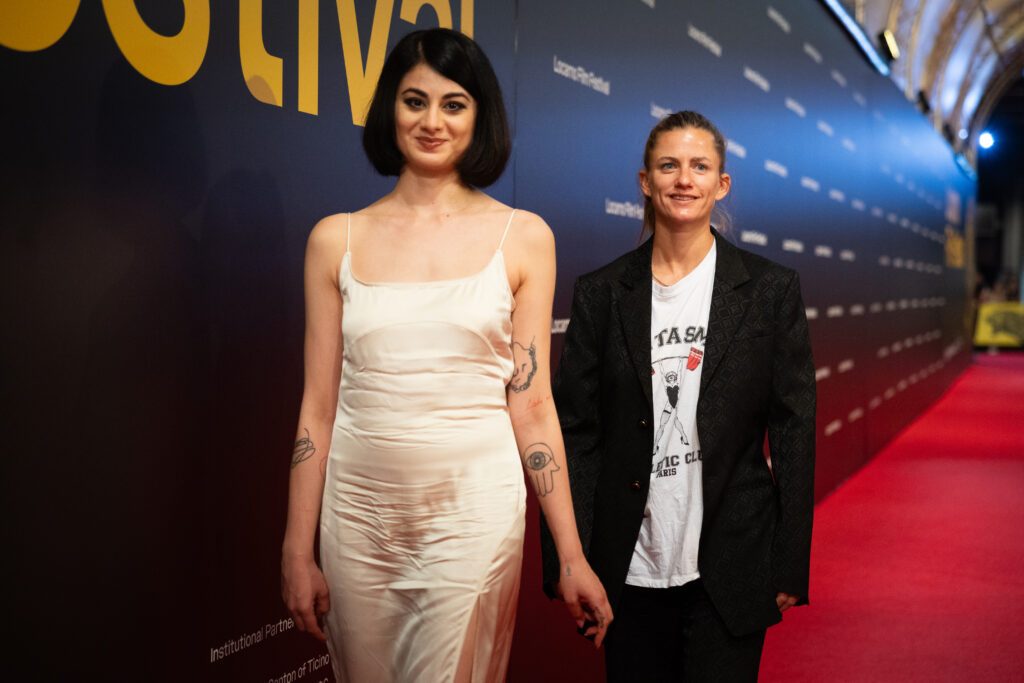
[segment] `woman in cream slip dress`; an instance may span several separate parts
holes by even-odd
[[[345,347],[337,413],[328,461],[320,529],[322,566],[332,593],[332,608],[325,619],[332,656],[351,681],[382,680],[377,668],[385,663],[397,673],[396,680],[450,681],[472,618],[475,624],[474,680],[503,680],[513,631],[524,535],[525,485],[504,392],[513,372],[511,343],[513,302],[500,245],[485,267],[474,275],[452,280],[415,283],[366,283],[353,276],[351,251],[345,252],[340,271]]]
[[[362,211],[325,217],[310,233],[306,255],[305,383],[289,484],[288,519],[282,551],[282,595],[298,629],[327,642],[337,681],[360,683],[497,683],[506,679],[520,578],[526,497],[522,470],[528,474],[559,551],[561,594],[579,628],[599,646],[613,617],[603,588],[585,560],[577,534],[560,430],[551,395],[549,368],[551,311],[555,279],[554,239],[549,228],[537,215],[511,209],[475,189],[495,182],[511,151],[500,87],[485,56],[471,39],[447,29],[434,29],[405,35],[385,61],[362,135],[368,157],[379,173],[399,176],[394,190]],[[319,528],[320,565],[313,545]]]

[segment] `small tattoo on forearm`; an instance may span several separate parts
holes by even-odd
[[[515,364],[510,386],[517,393],[526,390],[530,385],[537,370],[536,349],[532,339],[528,348],[516,341],[512,342],[513,359]]]
[[[572,575],[571,568],[570,566],[566,566],[566,575],[567,577],[571,577]]]
[[[524,462],[530,474],[535,491],[538,497],[543,497],[554,490],[554,476],[560,469],[549,446],[544,443],[535,443],[524,449]]]
[[[291,464],[292,468],[311,457],[316,453],[316,449],[313,443],[310,439],[308,429],[304,428],[306,436],[297,440],[294,446]]]

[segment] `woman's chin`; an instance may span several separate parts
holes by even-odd
[[[433,177],[440,177],[457,174],[456,166],[447,159],[424,159],[420,158],[407,161],[405,168],[410,171],[418,175]]]

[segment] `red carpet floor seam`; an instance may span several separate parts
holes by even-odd
[[[815,513],[809,606],[788,610],[782,623],[768,630],[761,670],[760,682],[961,681],[1024,681],[1024,353],[978,357],[947,393],[864,467],[818,505]]]

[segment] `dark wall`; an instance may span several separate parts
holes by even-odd
[[[359,145],[359,83],[379,54],[413,26],[401,16],[415,2],[301,0],[297,3],[136,2],[142,25],[93,1],[66,0],[33,10],[35,3],[7,3],[0,11],[0,76],[4,85],[0,250],[2,312],[3,494],[5,573],[14,610],[8,649],[21,655],[31,681],[103,676],[107,680],[329,681],[322,648],[289,628],[278,595],[279,544],[283,532],[288,458],[301,389],[302,263],[305,238],[318,217],[363,206],[387,191],[394,180],[374,176]],[[560,250],[555,329],[568,316],[573,278],[637,245],[640,198],[636,180],[645,136],[663,109],[696,108],[718,123],[729,140],[731,237],[740,245],[794,267],[801,273],[819,375],[819,498],[852,473],[946,388],[967,362],[963,332],[965,285],[955,257],[976,189],[957,169],[944,142],[888,80],[873,72],[821,5],[793,0],[707,3],[630,0],[601,6],[582,1],[477,3],[466,0],[422,6],[416,25],[436,26],[443,16],[484,45],[504,86],[517,140],[513,161],[492,195],[546,217]],[[573,632],[564,610],[540,596],[537,538],[530,533],[510,681],[588,680],[600,674],[601,662]]]

